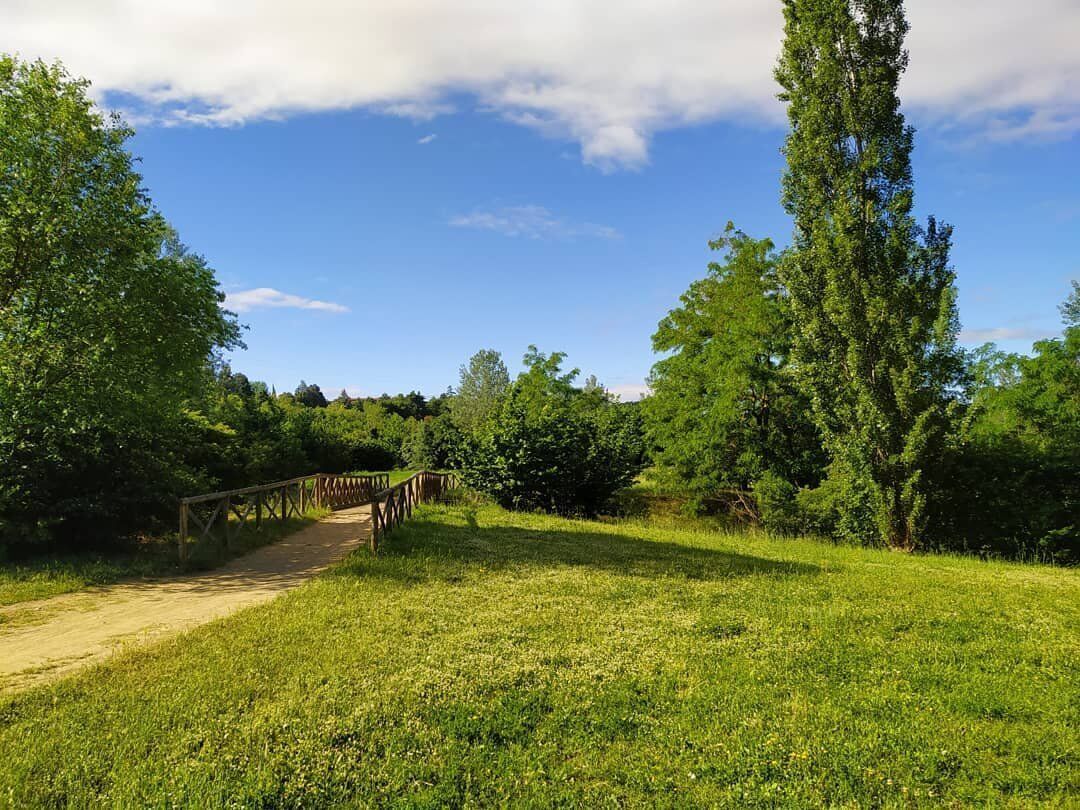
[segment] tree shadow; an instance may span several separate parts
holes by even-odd
[[[383,540],[376,560],[362,552],[351,556],[328,572],[326,576],[380,578],[415,584],[438,580],[453,582],[475,572],[524,571],[559,568],[584,568],[631,577],[711,581],[751,575],[784,577],[820,573],[819,566],[799,562],[769,559],[734,552],[695,547],[635,536],[629,533],[551,528],[532,529],[515,526],[481,526],[466,509],[466,526],[429,518],[420,512]]]

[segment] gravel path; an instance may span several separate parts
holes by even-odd
[[[18,613],[18,621],[0,624],[0,691],[20,689],[48,681],[106,657],[125,645],[144,643],[195,626],[269,599],[298,585],[351,551],[370,537],[370,513],[368,505],[336,512],[319,522],[206,573],[174,578],[131,582],[0,608],[0,615]]]

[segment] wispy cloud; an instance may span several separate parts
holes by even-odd
[[[417,143],[421,145],[425,145],[431,143],[439,136],[435,133],[431,133],[418,139]]]
[[[237,312],[247,312],[255,309],[272,308],[290,308],[338,313],[344,313],[349,311],[348,307],[337,303],[317,300],[282,292],[272,288],[256,288],[227,293],[224,304],[225,308]]]
[[[1033,328],[1029,327],[994,327],[990,328],[963,329],[959,334],[959,340],[964,343],[973,343],[992,342],[1006,340],[1029,340],[1034,341],[1054,337],[1057,333],[1051,330]]]
[[[614,227],[589,222],[573,223],[558,217],[545,207],[536,205],[502,207],[491,210],[478,210],[468,214],[454,216],[447,223],[454,227],[469,228],[494,231],[512,237],[523,237],[533,239],[544,239],[586,237],[608,239],[621,239],[621,233]]]

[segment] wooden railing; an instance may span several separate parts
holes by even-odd
[[[415,505],[436,499],[457,485],[457,477],[451,473],[438,473],[427,471],[420,471],[394,486],[376,493],[371,503],[372,515],[372,528],[370,546],[372,553],[376,553],[381,537],[410,517]]]
[[[179,501],[179,553],[181,561],[187,558],[187,538],[193,534],[200,540],[214,537],[217,532],[228,546],[238,534],[246,530],[260,531],[266,521],[275,520],[283,524],[290,516],[301,516],[312,506],[335,510],[371,503],[378,493],[390,487],[388,474],[358,475],[316,474],[268,484],[183,498]]]

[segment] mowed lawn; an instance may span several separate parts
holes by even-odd
[[[1080,797],[1080,578],[1075,570],[848,549],[807,541],[624,524],[579,522],[457,505],[421,508],[413,520],[387,540],[377,560],[362,552],[291,594],[40,690],[0,699],[0,803],[20,807],[47,805],[306,807],[338,804],[388,806],[756,806],[1073,805]]]

